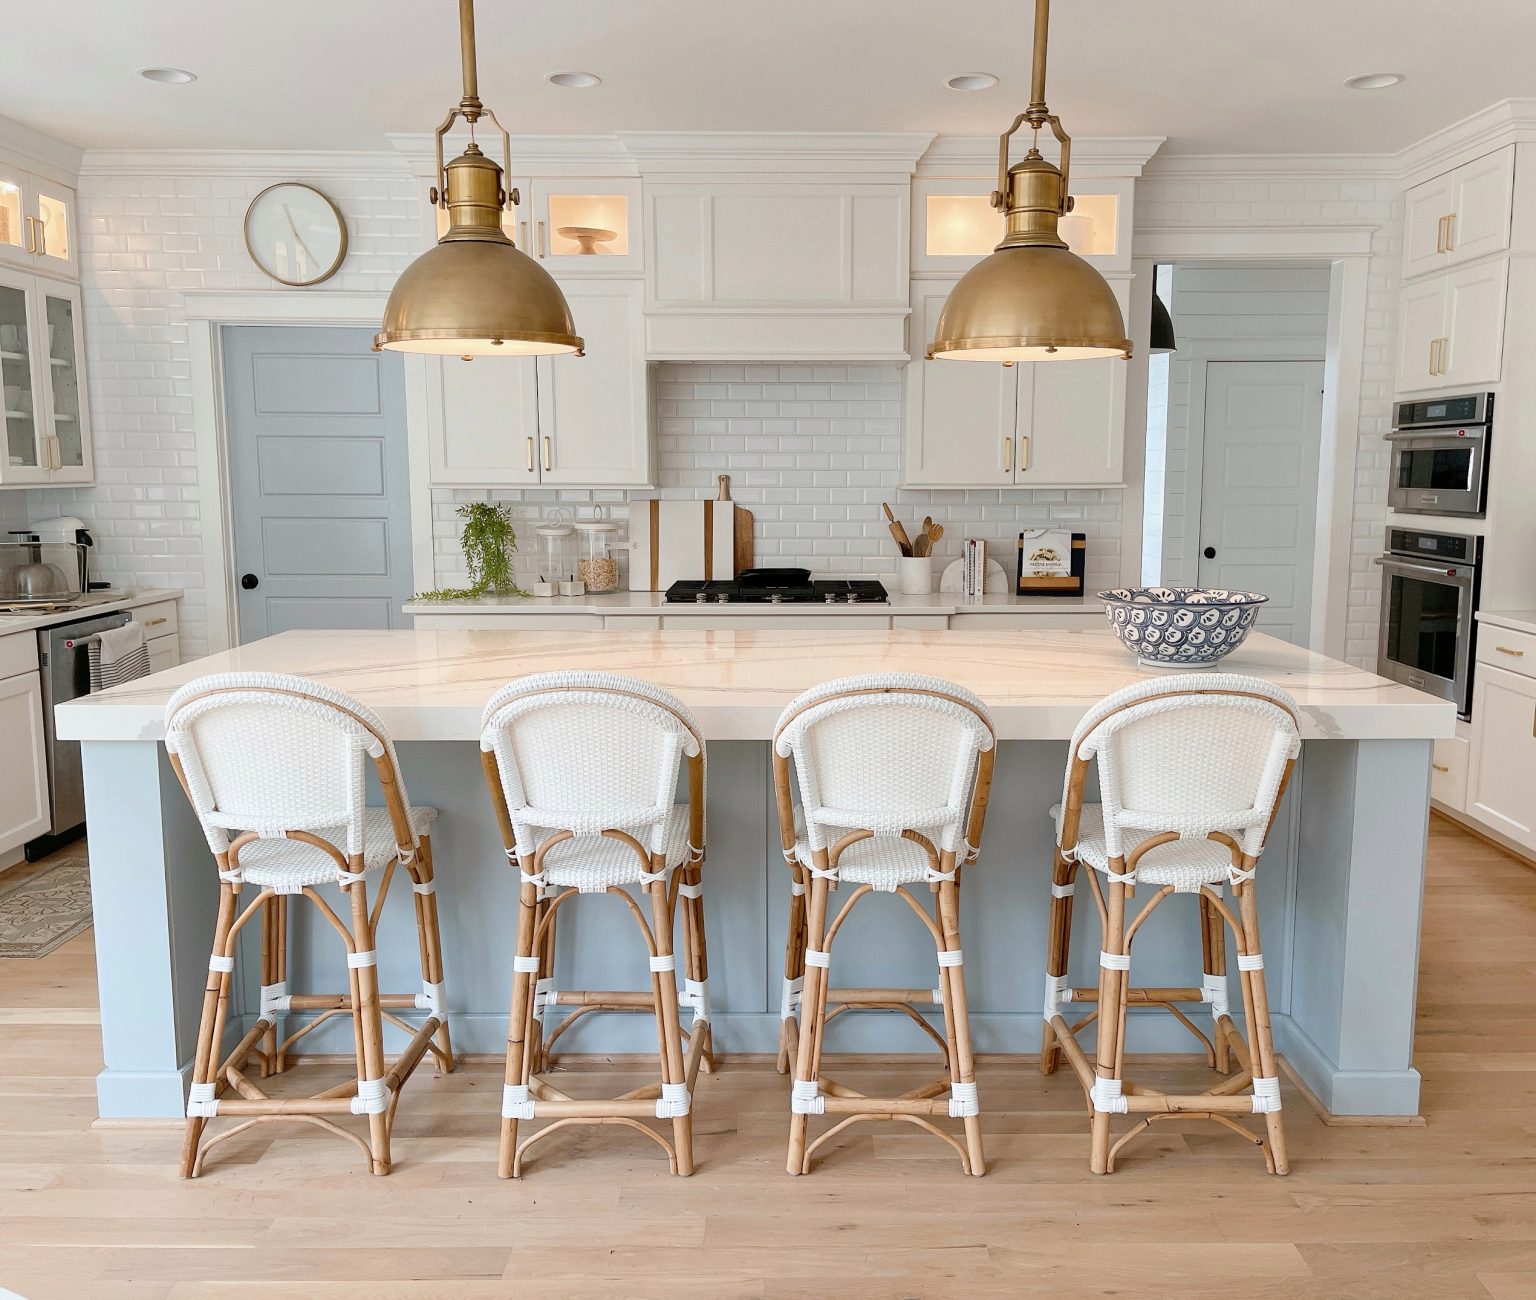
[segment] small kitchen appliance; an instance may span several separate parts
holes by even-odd
[[[1395,510],[1407,513],[1481,518],[1485,515],[1494,394],[1480,393],[1398,403],[1393,429],[1387,436],[1391,450],[1388,504]]]
[[[1393,526],[1386,530],[1386,553],[1375,560],[1382,569],[1381,623],[1377,672],[1383,676],[1456,703],[1460,717],[1470,719],[1482,537],[1474,535],[1446,534]]]

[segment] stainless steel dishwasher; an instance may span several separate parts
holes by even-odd
[[[33,862],[84,831],[85,807],[79,742],[57,738],[54,717],[55,705],[89,694],[89,660],[82,638],[131,622],[131,615],[124,610],[45,628],[37,632],[51,812],[51,831],[25,845],[26,858]]]

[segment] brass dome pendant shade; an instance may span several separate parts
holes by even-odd
[[[429,193],[432,203],[449,211],[450,226],[433,248],[415,260],[399,278],[387,302],[381,331],[375,336],[375,349],[470,357],[582,353],[583,341],[577,334],[567,302],[555,281],[539,263],[518,249],[502,228],[502,214],[519,197],[503,188],[503,167],[484,155],[473,137],[475,124],[484,116],[502,136],[504,165],[510,171],[510,140],[492,111],[485,109],[477,95],[473,0],[459,0],[464,96],[436,130],[436,182]],[[443,139],[458,117],[469,124],[472,139],[463,154],[444,166]]]
[[[1044,102],[1049,0],[1036,0],[1031,104],[1000,137],[998,187],[991,196],[992,206],[1006,213],[1005,236],[994,252],[968,271],[955,286],[945,304],[926,355],[930,358],[1000,362],[1065,360],[1130,355],[1131,345],[1114,292],[1095,268],[1069,250],[1057,227],[1060,217],[1071,210],[1068,186],[1071,140]],[[1027,122],[1037,138],[1024,159],[1009,167],[1009,139]],[[1048,125],[1061,146],[1060,169],[1045,160],[1037,148],[1040,127]]]

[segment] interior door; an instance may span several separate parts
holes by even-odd
[[[401,356],[394,352],[373,352],[370,330],[350,328],[289,327],[234,327],[222,332],[239,640],[247,641],[295,628],[385,628],[409,625],[399,609],[412,593],[406,429]]]
[[[1200,586],[1257,591],[1270,597],[1257,621],[1266,632],[1301,645],[1308,644],[1324,370],[1322,361],[1295,362],[1212,362],[1207,365],[1198,572]]]

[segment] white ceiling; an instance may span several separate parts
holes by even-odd
[[[514,134],[606,134],[622,130],[916,130],[955,134],[995,134],[1027,100],[1031,6],[1027,0],[775,0],[545,0],[541,3],[480,0],[481,96]],[[1167,135],[1166,153],[1389,153],[1500,99],[1536,95],[1536,5],[1527,0],[1058,0],[1053,16],[1050,102],[1074,135]],[[429,131],[459,95],[455,0],[271,0],[239,5],[207,0],[71,0],[71,4],[10,4],[0,40],[0,113],[84,148],[380,148],[386,132]],[[1384,92],[1350,92],[1340,84],[1349,75],[1386,70],[1407,73],[1407,83]],[[192,86],[160,85],[134,75],[144,65],[179,65],[200,75]],[[963,71],[992,71],[1002,83],[990,91],[956,94],[943,79]],[[546,73],[591,70],[605,79],[596,90],[565,90],[545,83]]]

